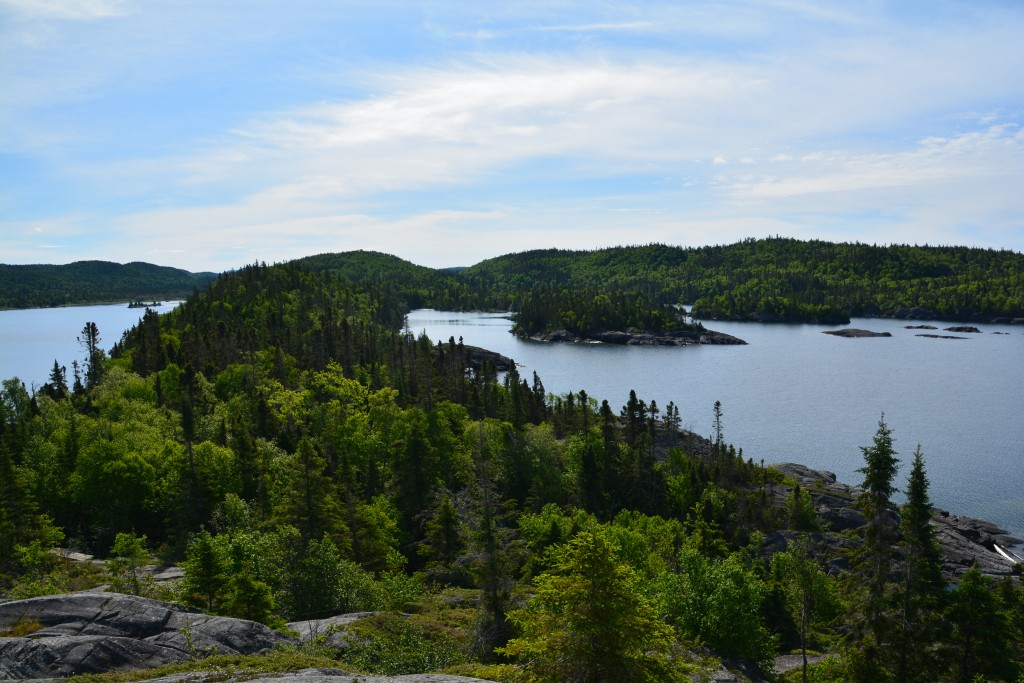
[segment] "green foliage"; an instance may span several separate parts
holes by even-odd
[[[764,671],[771,671],[771,659],[775,652],[775,639],[764,626],[761,616],[761,610],[767,591],[764,581],[744,565],[738,553],[720,560],[707,557],[690,545],[681,551],[679,560],[681,573],[665,577],[664,598],[668,618],[684,636],[704,642],[722,655],[741,657],[757,665]]]
[[[732,245],[686,248],[655,244],[584,251],[550,249],[511,254],[484,261],[459,273],[459,279],[488,294],[483,305],[508,309],[519,293],[549,284],[564,289],[589,289],[604,292],[637,291],[661,304],[692,303],[696,318],[835,323],[848,322],[851,315],[891,315],[900,308],[923,307],[943,319],[962,320],[1024,316],[1024,255],[1017,252],[969,248],[895,245],[883,246],[772,238],[746,240]]]
[[[536,594],[526,608],[510,613],[510,618],[522,629],[523,635],[510,641],[502,652],[521,661],[527,681],[674,681],[679,677],[670,660],[671,631],[658,617],[656,611],[644,594],[633,571],[614,559],[615,550],[603,533],[582,532],[555,552],[553,573],[540,575],[535,582]]]
[[[771,571],[761,557],[763,536],[784,526],[813,531],[817,522],[808,492],[794,488],[784,510],[768,503],[768,484],[782,483],[724,442],[718,405],[713,443],[681,431],[674,402],[664,412],[631,392],[620,411],[584,392],[553,396],[511,366],[500,379],[493,364],[456,339],[438,343],[402,329],[406,304],[451,301],[473,306],[527,304],[543,315],[569,316],[577,326],[676,326],[675,304],[707,290],[725,298],[733,313],[769,300],[774,310],[806,311],[861,296],[855,268],[841,268],[823,300],[799,277],[774,292],[775,275],[805,267],[770,258],[803,256],[818,244],[768,240],[727,248],[685,251],[655,246],[586,252],[548,252],[505,257],[480,268],[441,274],[377,254],[315,257],[302,264],[254,265],[226,275],[166,316],[147,312],[89,378],[79,366],[77,390],[57,366],[48,386],[34,395],[18,380],[6,380],[0,392],[0,588],[8,598],[85,588],[98,578],[49,551],[66,535],[68,546],[110,557],[117,589],[147,592],[138,570],[150,543],[161,559],[184,567],[180,599],[206,611],[280,624],[285,620],[371,610],[434,611],[441,625],[396,617],[363,638],[359,656],[379,668],[422,669],[473,658],[489,662],[514,654],[522,664],[493,670],[539,680],[565,677],[670,680],[680,672],[679,641],[699,641],[715,655],[744,657],[765,667],[776,646],[769,625],[794,646],[800,629],[812,646],[833,647],[841,632],[850,635],[842,664],[845,680],[926,680],[961,674],[953,659],[975,662],[985,647],[1003,648],[999,673],[971,663],[975,674],[1006,677],[1021,659],[1021,591],[969,578],[948,607],[937,571],[923,463],[915,459],[899,529],[891,502],[897,460],[885,421],[865,454],[866,544],[844,586],[863,611],[847,610],[815,563],[792,552],[777,554]],[[917,271],[939,278],[947,252],[863,249],[834,244],[833,256],[853,250],[851,263],[884,264],[892,279]],[[1014,268],[1015,256],[967,252],[976,269]],[[982,629],[972,607],[995,611],[1004,639]],[[729,301],[730,268],[742,279],[755,270],[766,284],[744,280]],[[811,679],[842,678],[830,664],[810,668]],[[426,594],[427,584],[464,586],[457,595]],[[523,630],[502,653],[493,651],[515,635],[509,611]],[[960,297],[962,311],[975,310],[973,294]],[[1002,283],[977,295],[998,299]],[[555,300],[523,294],[535,286]]]
[[[785,504],[789,528],[796,531],[811,532],[822,531],[821,521],[815,509],[810,493],[804,489],[797,483],[786,498]]]
[[[190,273],[183,270],[136,262],[123,265],[104,261],[82,261],[64,265],[0,265],[0,309],[46,307],[109,301],[161,300],[183,298],[196,288],[205,286],[216,277],[211,273]]]
[[[437,671],[462,663],[466,660],[467,644],[464,638],[453,631],[437,624],[388,612],[372,616],[358,621],[349,628],[350,644],[343,656],[345,661],[360,669],[387,676]]]
[[[107,571],[110,576],[110,589],[115,592],[144,596],[153,596],[156,592],[156,585],[152,578],[142,567],[152,562],[152,557],[146,548],[146,537],[128,533],[118,533],[106,564]]]

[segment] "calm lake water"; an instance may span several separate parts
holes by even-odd
[[[1024,538],[1024,327],[978,324],[983,334],[958,334],[967,340],[920,338],[917,333],[957,334],[940,330],[956,323],[934,323],[940,331],[903,329],[906,321],[856,318],[849,327],[892,332],[892,338],[840,338],[820,333],[835,326],[708,322],[705,326],[747,340],[747,346],[640,347],[587,344],[548,344],[519,340],[508,333],[511,322],[501,315],[418,310],[409,314],[409,327],[417,334],[425,330],[434,341],[463,338],[465,342],[513,357],[528,380],[536,370],[549,394],[585,390],[592,398],[607,399],[618,412],[632,388],[643,401],[655,400],[662,409],[672,400],[679,406],[684,427],[711,436],[713,402],[722,401],[725,439],[759,462],[792,461],[835,472],[842,482],[860,483],[863,458],[860,447],[870,445],[883,412],[903,464],[897,481],[903,486],[916,445],[920,444],[925,456],[934,505],[957,513],[991,520]]]
[[[711,322],[708,327],[746,339],[747,346],[636,347],[577,344],[546,344],[518,340],[508,332],[512,322],[501,315],[417,310],[408,316],[411,330],[426,333],[436,341],[462,337],[466,343],[487,348],[515,359],[528,380],[536,370],[550,394],[584,390],[595,399],[607,399],[617,412],[633,388],[644,401],[655,400],[662,409],[672,400],[678,405],[685,428],[710,436],[714,401],[722,401],[725,438],[758,462],[792,461],[835,472],[841,480],[858,484],[863,463],[860,447],[869,445],[883,411],[903,463],[898,482],[904,482],[915,447],[920,444],[926,457],[933,503],[952,512],[988,519],[1024,538],[1024,328],[979,324],[983,334],[962,334],[967,340],[928,339],[914,336],[923,331],[903,329],[906,322],[880,319],[854,320],[850,327],[892,332],[893,338],[846,339],[820,334],[827,326]],[[109,349],[144,313],[125,304],[10,311],[0,311],[0,378],[18,377],[30,387],[44,384],[55,359],[70,370],[72,360],[85,358],[76,338],[87,321],[97,322],[104,349]]]
[[[55,360],[67,368],[69,385],[72,380],[72,362],[76,359],[83,365],[87,354],[77,340],[87,322],[95,322],[99,330],[102,348],[108,352],[121,338],[124,332],[134,326],[143,316],[145,309],[128,308],[126,304],[115,304],[0,311],[0,379],[18,378],[31,390],[33,384],[37,388],[47,382]],[[173,309],[181,302],[163,302],[156,310],[163,312]]]

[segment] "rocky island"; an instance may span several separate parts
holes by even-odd
[[[545,342],[601,343],[623,345],[656,346],[723,345],[746,345],[745,341],[732,335],[705,329],[653,332],[630,328],[625,331],[599,331],[582,334],[560,329],[552,332],[520,335],[534,341]]]
[[[847,329],[826,331],[822,333],[839,337],[852,338],[883,337],[890,337],[893,335],[888,332],[876,332],[862,329],[852,328]]]

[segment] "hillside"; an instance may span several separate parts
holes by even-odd
[[[139,262],[124,264],[102,261],[82,261],[64,265],[12,265],[0,264],[0,309],[47,307],[77,304],[142,300],[163,300],[187,297],[195,289],[204,287],[217,277],[212,273],[191,273],[184,270]]]
[[[696,318],[836,323],[848,321],[849,316],[892,316],[912,307],[922,308],[939,318],[966,321],[1024,318],[1024,253],[962,247],[882,246],[773,238],[720,246],[687,248],[659,245],[617,247],[592,251],[540,250],[506,255],[484,261],[458,273],[462,280],[478,291],[487,292],[494,305],[514,304],[517,294],[546,283],[569,289],[584,288],[638,291],[661,303],[692,305]]]
[[[863,491],[760,465],[723,440],[718,403],[712,441],[682,432],[678,406],[649,403],[624,386],[621,408],[580,393],[550,396],[540,377],[522,378],[513,364],[500,375],[494,361],[453,339],[438,343],[402,331],[401,283],[357,279],[293,264],[251,266],[225,275],[164,316],[150,309],[110,354],[92,356],[73,387],[59,368],[34,396],[20,382],[5,383],[0,402],[0,597],[17,600],[110,584],[112,590],[181,602],[199,612],[277,627],[358,612],[377,613],[349,626],[337,647],[328,628],[313,654],[377,675],[445,670],[500,681],[629,680],[682,681],[712,677],[722,659],[758,680],[771,680],[774,655],[807,647],[833,654],[814,680],[1016,680],[1024,660],[1024,590],[1008,576],[998,583],[958,561],[952,588],[934,526],[922,454],[915,454],[901,507],[893,499],[897,466],[891,432],[883,419],[866,443]],[[37,652],[45,618],[22,619],[20,612],[0,625],[7,648]],[[140,568],[153,560],[178,566],[172,585],[157,585]],[[53,551],[61,543],[107,559],[74,567]],[[196,617],[183,637],[193,659],[209,654]]]

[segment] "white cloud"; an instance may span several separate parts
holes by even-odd
[[[837,152],[806,155],[801,161],[790,164],[790,172],[782,176],[778,166],[773,167],[773,175],[738,179],[731,188],[732,195],[740,199],[763,199],[786,198],[825,193],[854,193],[867,190],[931,186],[966,180],[998,183],[1001,178],[1017,183],[1024,179],[1024,131],[1016,126],[1000,125],[981,131],[965,133],[949,138],[930,137],[922,140],[916,148],[902,152],[856,154]]]
[[[18,14],[28,18],[41,19],[88,20],[101,19],[125,15],[130,11],[128,4],[125,0],[0,0],[0,6],[4,6]]]

